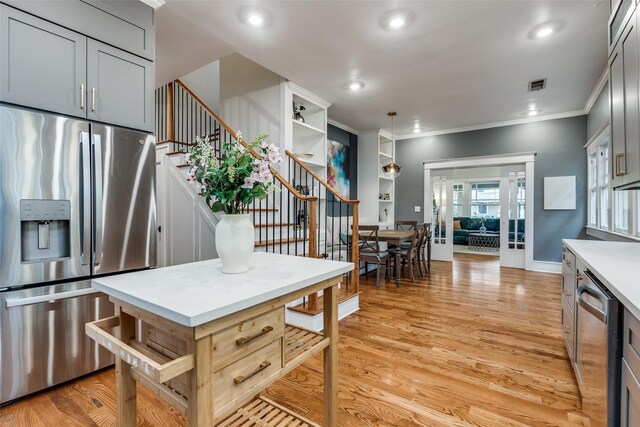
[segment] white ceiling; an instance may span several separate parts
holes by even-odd
[[[593,0],[554,1],[489,0],[391,1],[199,1],[169,0],[157,13],[157,81],[161,83],[171,80],[235,51],[309,90],[332,103],[329,113],[331,119],[361,131],[377,128],[390,129],[388,111],[398,111],[395,123],[395,135],[408,134],[417,122],[424,132],[436,131],[523,119],[533,103],[543,116],[582,110],[606,65],[608,2]],[[386,13],[398,9],[407,9],[413,16],[413,22],[405,29],[392,31],[382,27],[381,20]],[[536,25],[552,20],[563,20],[563,28],[546,39],[530,39],[529,34]],[[255,6],[268,18],[264,28],[250,27],[242,22],[243,11]],[[528,81],[547,77],[547,88],[541,92],[527,93]],[[353,78],[365,82],[365,88],[354,93],[345,88]]]

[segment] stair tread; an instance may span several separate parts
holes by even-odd
[[[279,208],[248,208],[244,210],[248,212],[278,212],[279,210]]]
[[[254,227],[258,228],[273,227],[284,227],[293,226],[297,225],[294,223],[269,223],[267,224],[254,224]]]

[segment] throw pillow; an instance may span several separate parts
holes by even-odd
[[[461,226],[461,221],[459,220],[455,220],[453,223],[453,227],[454,231],[455,229],[459,229],[463,228]]]

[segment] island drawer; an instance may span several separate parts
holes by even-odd
[[[266,345],[275,340],[284,337],[284,307],[280,307],[257,316],[250,319],[239,322],[213,335],[213,357],[214,371],[226,366]]]
[[[272,376],[278,373],[283,367],[283,357],[282,353],[283,339],[281,338],[274,341],[260,349],[233,363],[214,372],[213,377],[213,381],[215,388],[214,406],[223,410],[225,406],[244,396],[252,390],[259,387],[265,383],[270,381]]]
[[[623,352],[623,356],[629,365],[630,369],[636,376],[640,376],[640,321],[635,316],[625,309],[624,319]]]

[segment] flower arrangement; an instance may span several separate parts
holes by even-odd
[[[253,141],[245,146],[242,142],[241,132],[237,132],[237,141],[223,144],[219,158],[208,138],[202,139],[197,137],[195,144],[186,155],[186,161],[191,167],[190,172],[192,181],[198,182],[201,186],[200,190],[207,204],[213,212],[223,212],[227,214],[239,214],[246,210],[247,206],[255,200],[263,200],[270,192],[277,189],[273,182],[272,165],[283,162],[278,147],[266,141],[268,134],[264,133],[257,135]],[[258,153],[256,158],[251,152]]]

